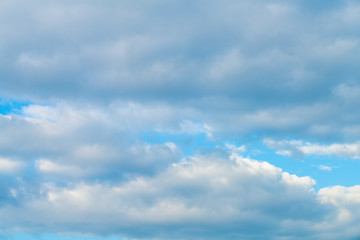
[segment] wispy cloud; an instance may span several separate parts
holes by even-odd
[[[358,142],[346,144],[342,144],[336,143],[328,145],[312,143],[307,142],[305,143],[299,140],[298,141],[294,140],[290,141],[286,140],[277,141],[269,139],[265,139],[264,142],[267,146],[275,150],[278,154],[287,156],[298,157],[302,157],[306,155],[311,155],[330,156],[346,158],[355,159],[360,159],[360,143]]]

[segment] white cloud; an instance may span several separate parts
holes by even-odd
[[[84,177],[89,171],[88,167],[72,165],[68,165],[65,163],[57,163],[47,159],[40,159],[35,161],[35,165],[37,170],[42,173],[47,174],[51,175],[49,176],[59,175],[62,177],[69,177],[67,176],[76,177]]]
[[[225,147],[229,150],[239,154],[244,153],[246,151],[246,147],[244,146],[235,146],[237,145],[227,143],[226,145],[225,143]]]
[[[146,105],[130,103],[114,103],[110,106],[103,108],[96,106],[89,106],[85,107],[73,106],[64,103],[52,106],[30,105],[25,107],[17,114],[6,115],[0,117],[2,128],[2,135],[0,135],[0,152],[32,164],[35,159],[39,174],[46,174],[48,178],[60,179],[64,176],[78,179],[96,177],[106,178],[107,174],[121,177],[128,174],[151,174],[179,160],[182,153],[178,146],[173,142],[164,140],[152,142],[147,142],[141,139],[141,135],[149,132],[156,134],[164,133],[196,135],[206,130],[206,126],[186,121],[178,117],[174,109],[160,105]]]
[[[297,157],[301,157],[307,155],[333,156],[338,157],[356,159],[360,159],[360,142],[351,143],[345,144],[347,143],[336,143],[328,145],[322,145],[308,142],[306,143],[301,142],[303,141],[295,140],[290,141],[286,140],[277,141],[270,139],[265,139],[264,142],[269,148],[275,149],[277,154],[288,156]]]
[[[332,171],[332,167],[327,166],[323,165],[319,165],[318,167],[320,170],[327,171]]]
[[[243,225],[248,227],[246,236],[251,238],[256,235],[259,226],[274,228],[287,234],[295,234],[282,228],[281,222],[287,219],[313,221],[319,221],[318,214],[322,214],[322,206],[317,203],[313,188],[315,181],[308,177],[298,177],[287,173],[266,162],[261,162],[241,157],[233,152],[228,158],[218,157],[214,155],[200,155],[189,158],[178,164],[172,166],[153,177],[138,177],[122,184],[96,184],[78,183],[67,187],[45,184],[42,189],[42,197],[27,202],[22,211],[28,213],[21,216],[16,216],[18,220],[11,224],[28,223],[27,226],[37,225],[51,231],[67,231],[69,225],[76,226],[76,231],[113,234],[123,234],[127,236],[139,237],[138,232],[144,232],[151,236],[160,231],[163,239],[172,236],[172,239],[204,237],[198,233],[204,234],[208,237],[217,239],[217,232],[232,226],[228,236],[243,236],[243,229],[234,227]],[[48,161],[40,160],[38,166],[48,170],[56,169]],[[15,213],[18,209],[13,207],[8,209],[1,208],[0,212]],[[127,230],[129,225],[135,227],[135,231]]]
[[[335,144],[327,145],[309,144],[305,144],[305,145],[301,147],[301,149],[305,154],[326,155],[331,155],[339,157],[358,159],[360,159],[360,143],[356,142],[357,143],[345,144]]]
[[[199,155],[185,159],[152,177],[137,177],[122,183],[77,183],[66,186],[58,186],[54,184],[43,184],[38,197],[30,199],[22,206],[11,206],[0,209],[0,213],[9,215],[7,223],[1,223],[2,228],[20,228],[24,231],[71,232],[81,233],[108,234],[140,239],[144,237],[162,239],[195,239],[202,238],[217,239],[221,238],[236,239],[243,237],[247,239],[272,238],[290,238],[302,235],[302,239],[336,239],[340,236],[346,238],[355,236],[360,233],[356,226],[360,219],[358,214],[360,207],[358,186],[349,188],[339,186],[321,189],[317,194],[313,189],[315,181],[309,177],[299,177],[288,173],[266,162],[262,162],[242,157],[233,152],[228,155]],[[261,227],[264,231],[257,231]]]
[[[323,204],[333,207],[334,210],[332,214],[322,223],[321,227],[328,230],[328,234],[328,235],[332,234],[332,238],[337,239],[340,238],[344,238],[342,230],[346,228],[346,236],[354,236],[354,239],[360,235],[357,225],[358,226],[360,222],[359,213],[360,215],[360,185],[350,187],[346,187],[340,186],[328,187],[321,189],[318,194],[319,201]],[[323,233],[326,237],[327,234]],[[328,238],[331,238],[329,235]]]
[[[277,151],[275,152],[280,155],[296,157],[302,157],[304,156],[304,152],[298,147],[302,145],[302,141],[293,140],[291,141],[284,140],[280,141],[276,141],[268,138],[266,139],[264,139],[264,141],[265,145]]]
[[[4,174],[9,173],[15,173],[19,171],[20,170],[25,167],[24,163],[18,161],[13,159],[8,158],[0,157],[0,173]]]

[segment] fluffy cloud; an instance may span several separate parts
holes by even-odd
[[[225,235],[241,236],[243,232],[235,228],[249,227],[249,237],[256,236],[256,228],[261,226],[268,231],[275,232],[271,228],[280,229],[282,221],[289,218],[295,221],[306,218],[316,220],[321,211],[312,189],[314,181],[306,176],[302,178],[284,173],[279,169],[265,162],[260,162],[232,155],[229,160],[213,156],[197,156],[174,165],[164,172],[152,178],[140,177],[121,185],[81,184],[66,188],[45,184],[42,189],[43,193],[41,198],[34,199],[26,204],[24,211],[30,213],[22,216],[22,226],[28,227],[45,225],[47,230],[58,231],[66,231],[69,226],[76,226],[76,230],[112,234],[116,233],[129,235],[148,234],[155,237],[155,232],[161,231],[164,238],[171,235],[177,239],[192,234],[205,233],[209,237],[218,230],[207,230],[210,226],[219,230],[228,228],[232,231]],[[16,208],[2,208],[1,212],[15,211],[20,210]],[[168,228],[177,229],[178,234],[169,233]],[[136,230],[132,231],[127,228],[136,226]]]
[[[182,154],[180,148],[170,141],[164,141],[157,143],[148,143],[141,139],[142,133],[157,131],[197,134],[204,131],[200,125],[198,130],[196,123],[192,126],[190,122],[181,122],[179,118],[170,119],[177,114],[171,109],[159,106],[147,107],[130,103],[119,105],[112,105],[105,109],[98,108],[93,106],[88,108],[73,107],[62,104],[55,106],[30,105],[25,107],[17,114],[1,115],[2,133],[0,137],[0,148],[2,155],[12,157],[22,160],[22,164],[2,158],[0,162],[0,170],[6,172],[14,172],[22,166],[27,167],[33,164],[38,172],[52,178],[60,179],[65,177],[78,179],[90,177],[106,177],[110,175],[122,176],[135,173],[151,174],[160,169],[165,168],[170,164],[179,160]],[[178,126],[180,130],[175,131]]]
[[[37,197],[31,199],[21,206],[9,206],[0,209],[0,213],[9,215],[8,221],[2,224],[2,228],[19,228],[25,231],[78,232],[117,235],[136,238],[177,239],[221,238],[234,239],[241,237],[248,239],[279,239],[300,236],[304,239],[313,239],[321,235],[323,239],[337,239],[340,234],[344,237],[356,236],[359,232],[355,227],[359,220],[356,212],[360,207],[357,197],[358,187],[349,188],[341,187],[323,188],[316,194],[313,189],[315,182],[312,178],[292,175],[266,162],[262,162],[242,157],[233,152],[229,155],[224,154],[199,155],[185,159],[153,177],[140,177],[118,184],[97,183],[93,184],[78,183],[64,187],[51,184],[43,184]],[[338,226],[354,226],[351,232]],[[336,235],[326,235],[328,231],[334,232],[339,231]],[[26,214],[18,215],[19,211]]]
[[[1,116],[3,131],[8,133],[0,138],[2,153],[16,158],[4,158],[0,162],[6,171],[7,184],[0,186],[3,194],[1,200],[6,207],[0,208],[1,214],[10,216],[1,228],[9,231],[19,231],[33,233],[58,232],[70,232],[124,236],[133,238],[182,239],[218,238],[236,239],[240,237],[250,239],[263,239],[269,236],[280,239],[300,236],[304,239],[334,239],[338,236],[355,237],[359,233],[355,227],[358,220],[356,216],[357,203],[352,196],[356,193],[356,187],[323,188],[317,194],[313,189],[315,181],[309,177],[299,177],[286,172],[268,163],[254,160],[237,155],[246,152],[246,147],[225,144],[227,150],[217,147],[217,152],[186,157],[181,161],[181,149],[172,142],[150,143],[138,140],[141,134],[150,130],[163,134],[197,135],[205,133],[211,135],[213,130],[210,125],[184,120],[184,116],[195,116],[197,112],[186,108],[177,112],[168,105],[160,104],[142,104],[127,102],[115,102],[103,109],[92,104],[86,107],[72,106],[64,103],[53,106],[28,105],[19,112]],[[268,139],[264,143],[284,154],[296,155],[315,154],[356,154],[348,150],[353,146],[304,144],[300,141],[276,141]],[[349,226],[351,231],[340,231],[339,224],[344,227]],[[14,143],[22,143],[17,147]],[[257,229],[262,229],[261,235]]]
[[[319,201],[323,204],[327,204],[333,207],[335,211],[326,220],[321,226],[328,230],[328,233],[323,233],[323,236],[329,237],[330,233],[334,239],[344,237],[344,233],[340,232],[342,229],[346,229],[346,233],[345,237],[352,239],[358,239],[360,235],[356,226],[360,223],[359,213],[360,209],[359,202],[360,186],[347,187],[339,186],[334,186],[321,189],[318,195]],[[336,224],[331,224],[336,221]],[[351,235],[354,238],[350,238]]]

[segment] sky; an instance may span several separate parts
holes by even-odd
[[[360,111],[360,2],[355,0],[334,1],[280,0],[140,0],[136,1],[54,0],[0,0],[0,239],[23,240],[236,240],[291,240],[295,239],[312,240],[360,240]]]

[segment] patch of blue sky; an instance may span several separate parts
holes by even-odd
[[[309,156],[304,159],[306,164],[307,168],[308,175],[317,181],[316,188],[328,187],[338,185],[349,187],[353,186],[358,184],[358,169],[360,169],[360,161],[357,159],[349,159],[333,157],[323,156],[325,157],[313,156]]]
[[[0,114],[4,115],[13,114],[11,113],[20,114],[21,112],[21,110],[22,108],[31,104],[30,102],[13,100],[9,100],[1,99],[0,97]]]

